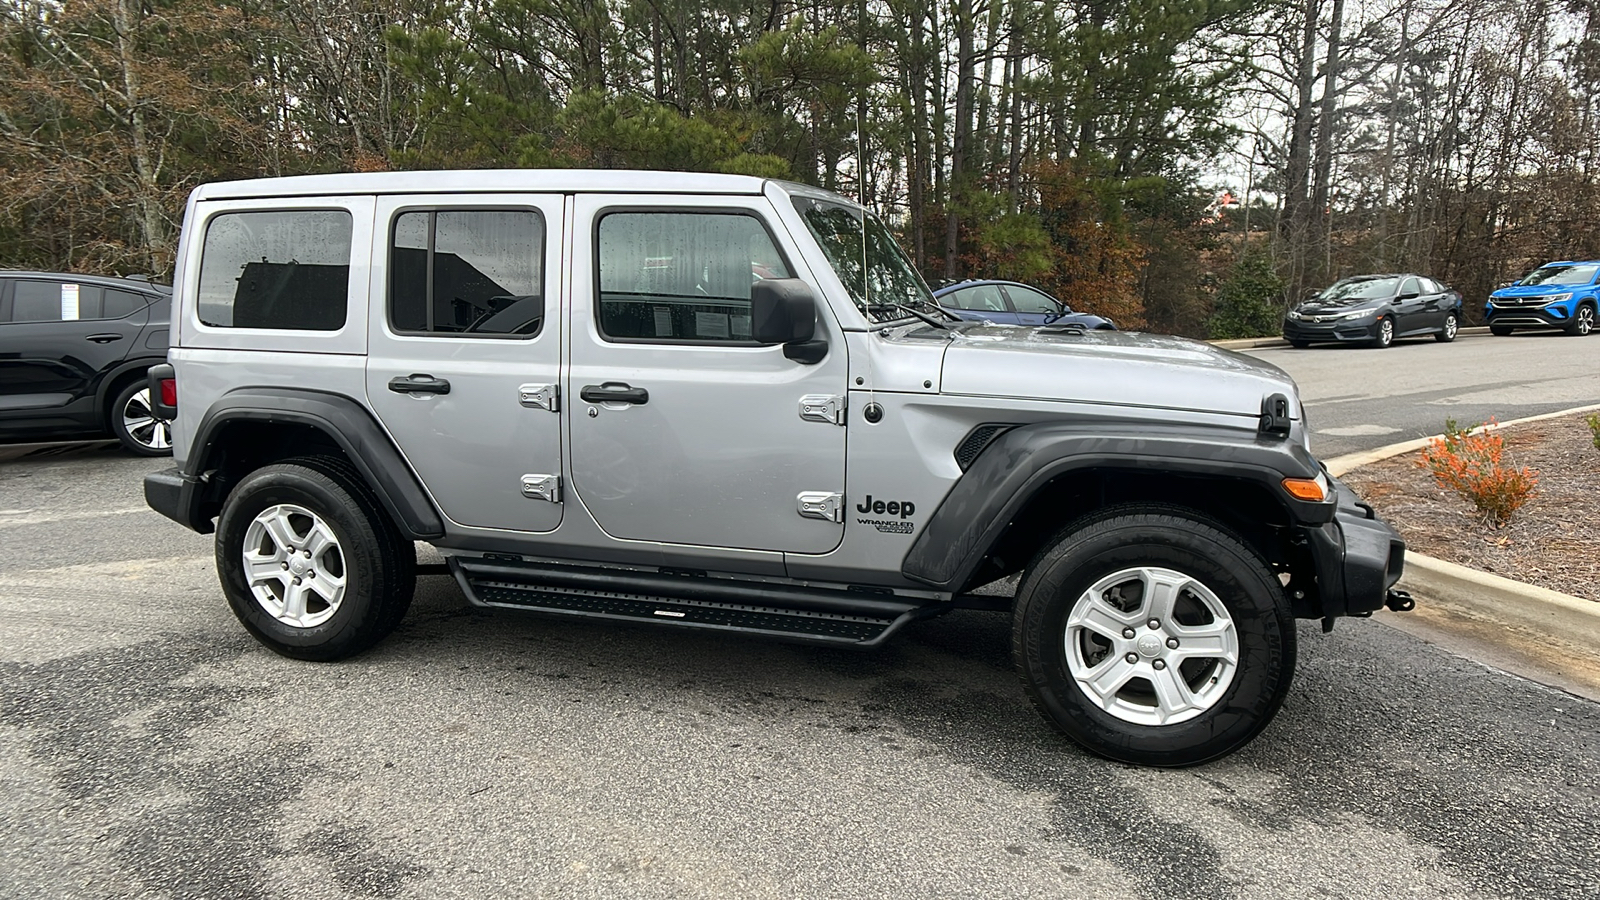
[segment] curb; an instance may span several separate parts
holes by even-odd
[[[1408,552],[1400,586],[1432,598],[1448,598],[1448,602],[1489,618],[1541,634],[1558,634],[1591,647],[1600,643],[1600,604],[1548,589],[1526,584],[1450,562]]]
[[[1568,641],[1590,648],[1600,645],[1600,602],[1588,600],[1408,551],[1399,586],[1475,617],[1487,619],[1543,635],[1561,635]],[[1374,450],[1339,456],[1325,463],[1332,477],[1339,477],[1356,468],[1426,447],[1436,436],[1401,442]],[[1600,405],[1589,405],[1498,423],[1500,428],[1600,410]]]

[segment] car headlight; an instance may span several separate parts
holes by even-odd
[[[1339,320],[1344,320],[1355,319],[1369,316],[1377,311],[1374,309],[1361,309],[1341,314],[1338,317]]]
[[[1289,310],[1286,317],[1291,320],[1302,320],[1304,317],[1298,310]]]
[[[1562,294],[1554,295],[1546,298],[1543,305],[1549,305],[1564,302],[1571,299],[1573,295],[1571,292]]]

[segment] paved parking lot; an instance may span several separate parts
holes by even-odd
[[[210,543],[142,508],[138,479],[160,463],[105,450],[0,461],[0,897],[1108,897],[1574,897],[1600,894],[1594,823],[1600,820],[1600,706],[1463,660],[1372,621],[1343,622],[1332,636],[1303,626],[1299,675],[1284,711],[1257,742],[1227,760],[1189,771],[1150,771],[1092,759],[1046,728],[1011,674],[1005,618],[969,612],[919,624],[876,655],[472,611],[447,578],[426,576],[409,620],[378,649],[346,664],[298,664],[264,651],[233,622],[211,572]]]

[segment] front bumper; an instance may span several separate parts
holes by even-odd
[[[1283,335],[1286,340],[1312,342],[1363,342],[1372,340],[1376,334],[1376,320],[1361,319],[1323,323],[1310,323],[1285,318],[1283,328]]]
[[[1352,490],[1336,479],[1332,479],[1336,500],[1336,511],[1333,521],[1317,526],[1302,526],[1314,565],[1316,603],[1311,606],[1317,616],[1326,619],[1342,616],[1367,615],[1385,606],[1390,590],[1400,578],[1404,567],[1405,544],[1396,531],[1373,512]]]
[[[1497,305],[1492,302],[1486,308],[1485,315],[1486,323],[1522,327],[1544,327],[1565,328],[1569,324],[1572,313],[1565,304],[1546,306],[1513,306]]]

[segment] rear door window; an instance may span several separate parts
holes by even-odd
[[[405,212],[396,217],[392,235],[389,294],[391,328],[400,333],[463,336],[535,337],[542,329],[545,306],[543,287],[544,228],[539,212],[531,210],[426,210]]]
[[[1008,312],[1005,300],[998,287],[994,285],[981,285],[954,292],[955,306],[964,310],[984,312]]]
[[[11,322],[59,322],[102,318],[103,289],[97,286],[68,282],[33,280],[18,280],[14,285]]]

